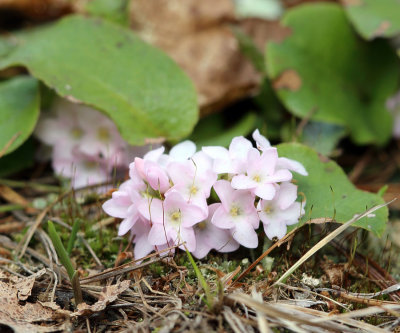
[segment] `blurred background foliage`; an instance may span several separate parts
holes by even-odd
[[[391,183],[384,199],[390,199],[398,180],[399,153],[397,140],[392,135],[400,102],[387,103],[399,88],[400,4],[397,0],[343,0],[339,1],[303,0],[90,0],[6,0],[0,2],[0,148],[3,156],[0,161],[0,175],[4,176],[32,166],[34,155],[25,153],[34,143],[29,139],[40,113],[54,94],[95,107],[113,119],[125,140],[132,144],[167,141],[173,143],[188,137],[199,145],[228,145],[233,137],[240,135],[248,136],[256,127],[274,143],[301,143],[337,161],[349,175],[351,181],[365,190],[376,191],[386,183]],[[293,145],[281,150],[300,160],[305,156],[315,156],[306,147]],[[375,196],[368,205],[381,202],[380,196]],[[330,176],[319,170],[321,179]],[[321,166],[316,162],[309,167],[317,169]],[[351,207],[347,207],[345,218],[350,214]],[[387,218],[387,212],[383,212],[381,219]]]

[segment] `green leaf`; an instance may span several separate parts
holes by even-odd
[[[344,137],[347,132],[343,126],[338,125],[319,122],[310,122],[306,124],[303,130],[301,139],[302,143],[303,143],[313,148],[318,152],[322,154],[327,156],[331,154],[336,147],[340,139]]]
[[[366,39],[372,39],[378,37],[394,37],[400,33],[400,2],[397,0],[342,0],[343,5],[350,20],[354,25],[357,31]]]
[[[129,22],[128,10],[129,0],[92,0],[86,4],[85,8],[87,12],[91,15],[100,17],[110,21],[124,26],[128,26]]]
[[[385,101],[396,90],[399,74],[398,59],[385,40],[379,40],[368,43],[358,38],[347,20],[341,7],[331,2],[300,6],[288,11],[282,23],[291,28],[292,34],[279,44],[267,43],[267,70],[278,96],[291,113],[297,116],[344,126],[348,128],[352,138],[357,144],[366,144],[370,143],[385,144],[391,136],[392,126],[392,119],[385,107]]]
[[[234,137],[243,135],[244,136],[248,135],[256,126],[257,117],[256,113],[248,112],[230,128],[225,127],[226,122],[222,114],[218,113],[208,116],[200,120],[189,139],[195,142],[198,147],[212,145],[228,147]]]
[[[5,177],[16,173],[20,171],[33,166],[34,164],[35,146],[33,143],[33,139],[29,139],[23,143],[19,148],[7,155],[2,157],[0,160],[0,177]]]
[[[39,110],[40,98],[39,94],[38,81],[30,77],[25,76],[21,76],[0,82],[0,151],[15,138],[16,138],[6,151],[7,154],[13,151],[23,143],[32,133],[36,124],[39,114]]]
[[[180,68],[165,54],[142,41],[129,30],[106,21],[78,16],[69,16],[53,24],[13,36],[19,44],[7,56],[0,60],[0,68],[16,65],[26,66],[32,75],[40,79],[59,94],[72,100],[77,100],[103,111],[112,118],[117,125],[122,135],[129,143],[139,145],[145,143],[147,138],[161,137],[173,140],[177,140],[188,135],[193,128],[198,118],[197,97],[192,83]]]
[[[285,157],[296,160],[303,164],[309,175],[304,177],[294,172],[294,178],[298,186],[298,191],[303,192],[306,198],[305,214],[301,222],[303,223],[310,219],[325,218],[333,218],[340,223],[344,223],[354,217],[355,214],[360,214],[373,207],[385,202],[379,195],[359,190],[349,181],[346,175],[340,167],[333,161],[329,160],[325,157],[320,157],[313,149],[298,143],[286,143],[278,146],[279,156]],[[359,220],[354,225],[371,231],[378,236],[381,236],[385,228],[388,217],[388,207],[377,210],[371,217],[366,217]]]

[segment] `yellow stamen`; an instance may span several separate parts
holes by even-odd
[[[234,205],[234,206],[231,207],[230,211],[230,215],[232,216],[236,216],[240,215],[240,209],[239,207]]]
[[[80,139],[83,135],[83,131],[78,127],[73,128],[70,132],[70,133],[73,139]]]
[[[106,142],[110,140],[111,139],[109,130],[108,129],[104,127],[100,127],[97,132],[97,135],[98,139],[104,142]]]

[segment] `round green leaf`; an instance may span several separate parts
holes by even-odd
[[[277,94],[289,111],[298,116],[335,124],[347,127],[353,140],[359,144],[377,143],[384,144],[391,137],[392,119],[385,107],[385,101],[395,91],[398,80],[399,68],[396,56],[384,40],[379,40],[369,43],[359,39],[348,22],[341,7],[330,3],[315,4],[299,6],[289,11],[283,20],[283,24],[291,28],[292,34],[280,43],[269,43],[267,47],[267,70]]]
[[[33,131],[39,115],[39,106],[40,102],[38,82],[35,78],[21,76],[6,81],[0,82],[0,151],[7,145],[12,142],[5,152],[7,154],[13,151],[23,143],[30,135]]]
[[[340,167],[333,161],[319,155],[312,149],[299,143],[287,143],[278,146],[279,156],[285,157],[296,160],[303,164],[308,173],[308,176],[304,176],[294,173],[294,178],[298,187],[298,191],[304,193],[306,199],[305,214],[302,219],[302,223],[310,219],[333,219],[337,222],[344,223],[354,217],[354,215],[363,213],[368,209],[384,203],[384,200],[378,195],[356,189],[354,185],[349,181],[346,175]],[[381,236],[385,228],[388,217],[388,209],[385,207],[378,210],[370,216],[359,220],[354,225],[371,231],[378,236]]]
[[[69,16],[56,23],[14,36],[18,45],[0,61],[0,68],[16,65],[26,66],[32,75],[42,80],[59,94],[73,101],[82,102],[103,111],[115,121],[123,137],[132,144],[141,145],[148,139],[158,137],[176,140],[186,136],[190,133],[198,118],[197,97],[192,83],[182,70],[165,54],[142,41],[129,30],[101,19],[92,19],[79,16]]]
[[[372,39],[378,37],[394,37],[400,33],[400,2],[397,0],[341,0],[348,16],[350,20],[354,25],[357,31],[366,39]]]

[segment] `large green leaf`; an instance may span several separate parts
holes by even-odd
[[[23,143],[30,135],[33,131],[39,115],[39,103],[40,105],[38,82],[36,79],[26,76],[21,76],[6,81],[0,82],[0,150],[12,141],[12,143],[5,152],[10,153]]]
[[[393,37],[400,34],[400,1],[396,0],[341,0],[347,13],[349,18],[359,33],[366,39],[372,39],[378,37]]]
[[[147,138],[162,137],[169,139],[179,139],[189,134],[197,121],[198,115],[196,94],[192,83],[180,68],[168,57],[160,51],[144,43],[129,30],[106,21],[75,16],[69,16],[53,24],[25,33],[14,35],[18,45],[0,61],[0,68],[16,65],[26,66],[32,75],[44,81],[49,87],[53,88],[62,96],[91,105],[105,112],[115,121],[123,137],[132,144],[143,144]]]
[[[342,9],[339,5],[328,3],[298,6],[289,11],[283,20],[283,24],[290,27],[292,34],[280,43],[269,43],[267,47],[267,70],[279,97],[288,109],[294,114],[300,117],[318,120],[348,127],[352,138],[358,144],[378,143],[383,144],[391,137],[392,119],[385,107],[385,100],[395,91],[399,75],[397,57],[385,41],[379,40],[369,43],[358,38],[346,18]]]
[[[296,160],[302,163],[306,169],[309,175],[304,176],[294,173],[294,178],[298,186],[298,191],[304,193],[306,198],[305,214],[302,220],[304,222],[310,219],[325,218],[329,219],[334,218],[336,222],[344,223],[355,216],[353,215],[363,213],[365,210],[385,202],[380,196],[375,194],[358,190],[348,179],[346,175],[340,167],[333,161],[329,160],[325,157],[321,158],[313,149],[298,143],[287,143],[278,146],[279,155],[285,157]],[[353,225],[364,228],[379,236],[381,236],[385,228],[388,217],[388,209],[385,207],[376,211],[372,216],[361,219]]]

